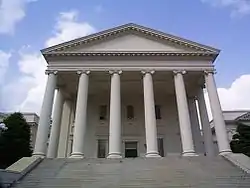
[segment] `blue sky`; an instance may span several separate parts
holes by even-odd
[[[250,41],[250,2],[246,0],[144,0],[128,1],[106,0],[73,0],[69,1],[63,0],[0,0],[0,61],[1,59],[1,52],[10,56],[4,66],[0,64],[0,79],[5,80],[0,83],[1,88],[0,93],[0,110],[11,110],[22,109],[30,111],[38,111],[40,102],[42,97],[36,98],[33,95],[43,91],[44,81],[40,81],[47,79],[42,76],[45,64],[39,55],[39,50],[45,47],[49,40],[62,41],[76,37],[80,37],[79,29],[83,35],[127,23],[132,22],[156,29],[220,49],[221,53],[216,62],[216,67],[217,71],[216,78],[220,98],[227,98],[222,101],[222,106],[227,109],[232,108],[250,108],[250,103],[246,104],[240,100],[234,98],[238,97],[238,93],[244,93],[243,98],[250,95],[250,82],[250,49],[249,45]],[[67,31],[66,27],[73,23],[71,26],[77,28]],[[20,92],[13,94],[13,88],[20,88]],[[16,99],[9,102],[10,92]],[[62,15],[71,15],[66,20]],[[25,82],[27,87],[20,86]],[[32,69],[39,72],[32,73]],[[233,97],[235,102],[230,102]],[[33,65],[38,61],[39,65]],[[28,67],[32,67],[30,71]]]

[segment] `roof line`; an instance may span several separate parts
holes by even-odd
[[[76,43],[84,40],[94,38],[92,37],[103,35],[106,33],[118,31],[122,29],[128,28],[130,27],[138,29],[145,30],[151,33],[163,36],[163,37],[170,38],[176,41],[181,43],[182,42],[190,44],[192,46],[199,48],[203,48],[207,50],[208,51],[219,54],[220,50],[214,48],[206,45],[200,44],[196,42],[176,36],[153,29],[136,24],[132,23],[128,23],[128,24],[121,25],[116,27],[105,30],[82,37],[72,40],[59,44],[46,48],[41,50],[42,53],[51,52],[49,51],[55,50],[61,47]]]
[[[115,30],[113,31],[121,29],[130,25],[132,25],[132,23],[127,23],[129,24],[125,24],[118,26],[108,29],[103,30],[92,34],[88,35],[78,38],[68,41],[55,45],[49,47],[41,50],[42,53],[46,51],[50,51],[50,49],[53,49],[61,46],[68,45],[66,44],[77,42],[79,40],[83,40],[87,38],[89,38],[103,34],[104,34],[111,31],[111,30]]]

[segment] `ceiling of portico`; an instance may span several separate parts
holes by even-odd
[[[110,93],[110,74],[107,72],[92,72],[89,76],[89,95],[102,95],[108,97]],[[140,94],[143,98],[143,85],[142,74],[139,72],[123,72],[121,75],[121,91],[122,95],[131,94],[135,93],[136,94]],[[154,86],[155,96],[160,95],[171,95],[175,93],[174,87],[173,72],[157,72],[153,74],[153,80]],[[58,84],[63,90],[66,96],[75,99],[77,94],[78,80],[78,75],[74,72],[60,72],[58,76]],[[184,76],[185,84],[188,96],[195,96],[195,93],[200,86],[204,81],[200,72],[190,72]]]

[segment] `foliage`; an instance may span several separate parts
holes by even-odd
[[[231,148],[234,153],[242,153],[250,157],[250,126],[246,125],[242,123],[238,123],[237,129],[237,133],[233,135],[233,138],[231,142],[230,143]]]
[[[28,124],[21,113],[13,113],[5,119],[4,119],[3,123],[6,125],[7,129],[2,132],[0,136],[0,168],[5,168],[9,166],[18,160],[23,157],[27,157],[31,155],[30,138],[30,128]]]

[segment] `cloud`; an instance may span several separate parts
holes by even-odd
[[[16,82],[6,85],[4,89],[5,102],[6,110],[12,111],[35,112],[39,114],[43,98],[47,77],[45,73],[46,66],[47,64],[40,52],[33,51],[31,47],[23,47],[19,52],[18,68],[21,75]],[[45,42],[44,46],[46,47],[73,39],[89,34],[96,30],[90,24],[86,22],[82,22],[78,20],[78,13],[75,11],[60,13],[58,18],[54,27],[54,32],[53,36],[48,38]]]
[[[11,53],[7,53],[3,51],[0,50],[0,86],[4,81],[5,75],[9,65],[9,60],[11,56]]]
[[[28,91],[25,98],[22,102],[19,108],[23,111],[32,111],[39,112],[41,104],[41,102],[43,99],[43,95],[45,87],[46,81],[45,68],[46,70],[46,62],[41,54],[36,52],[30,53],[20,52],[20,56],[21,58],[18,64],[19,65],[19,69],[24,75],[22,78],[25,84],[24,85]]]
[[[219,88],[217,89],[222,109],[223,110],[250,110],[250,102],[249,98],[250,94],[250,75],[242,75],[233,82],[229,88]],[[207,91],[205,89],[204,94],[205,92],[205,98],[208,110],[209,118],[212,119],[211,110],[208,97]]]
[[[17,63],[19,71],[21,75],[15,81],[8,84],[4,86],[2,92],[3,96],[1,97],[2,101],[2,110],[7,111],[33,111],[38,112],[40,107],[40,102],[43,96],[42,93],[44,89],[44,81],[46,78],[44,72],[46,67],[46,63],[42,56],[38,53],[30,53],[28,48],[24,47],[19,51],[19,55],[20,59]],[[33,99],[35,95],[36,99]],[[38,93],[35,92],[38,91]]]
[[[204,3],[207,3],[213,6],[214,7],[227,7],[231,9],[231,16],[235,17],[236,16],[242,16],[250,14],[250,1],[248,0],[200,0]]]
[[[238,78],[231,84],[230,88],[218,88],[218,92],[220,99],[222,107],[225,110],[245,109],[250,109],[250,75],[243,75]]]
[[[0,111],[3,107],[3,98],[4,94],[2,90],[4,84],[5,78],[6,73],[9,66],[10,59],[12,55],[11,53],[7,53],[3,51],[0,50]]]
[[[22,20],[25,16],[25,9],[28,3],[36,1],[37,0],[0,0],[0,35],[1,33],[6,34],[13,34],[15,29],[16,24]]]
[[[46,41],[46,47],[48,47],[54,45],[77,38],[90,34],[96,31],[95,30],[88,22],[79,22],[78,19],[78,15],[79,15],[77,11],[71,11],[69,12],[64,12],[60,13],[56,24],[54,29],[54,33],[53,36]]]

